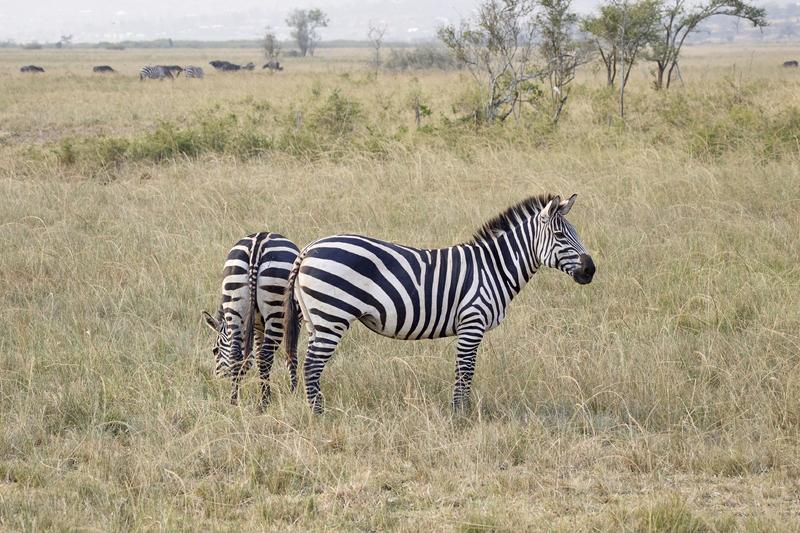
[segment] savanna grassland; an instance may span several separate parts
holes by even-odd
[[[208,59],[257,60],[252,50],[0,50],[0,530],[512,530],[792,531],[800,528],[800,74],[779,67],[797,47],[705,47],[690,48],[681,68],[685,82],[664,94],[650,91],[645,64],[631,78],[625,124],[616,117],[616,95],[604,88],[602,74],[587,66],[579,73],[562,123],[557,128],[532,107],[504,125],[478,128],[466,116],[472,101],[468,75],[457,72],[370,73],[365,50],[321,50],[313,60],[287,59],[284,73],[207,74],[206,80],[137,81],[138,67],[147,63],[207,65]],[[541,271],[514,302],[504,323],[488,335],[479,352],[471,415],[456,419],[450,412],[455,340],[408,342],[386,340],[357,325],[322,376],[328,412],[312,417],[302,395],[289,394],[287,371],[278,357],[273,373],[273,404],[259,414],[256,379],[248,377],[239,408],[228,404],[228,384],[212,377],[211,337],[199,314],[218,305],[221,266],[230,244],[244,233],[267,229],[285,234],[301,245],[331,233],[359,232],[423,248],[465,241],[488,218],[527,195],[548,192],[579,195],[570,217],[598,266],[593,284],[580,287],[558,271]],[[108,63],[121,72],[107,77],[91,74],[91,65]],[[22,75],[17,69],[28,62],[46,67],[44,75]],[[416,127],[412,107],[416,100],[430,110]]]

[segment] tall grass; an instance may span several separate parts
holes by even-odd
[[[629,123],[614,120],[614,100],[588,72],[583,73],[563,123],[555,130],[530,110],[519,123],[477,129],[454,110],[464,80],[459,73],[371,76],[348,57],[317,58],[273,76],[210,76],[203,83],[141,84],[127,78],[97,79],[82,73],[84,55],[68,51],[46,83],[15,75],[0,80],[0,122],[8,134],[0,144],[0,521],[2,529],[122,529],[601,530],[712,531],[796,529],[800,446],[800,307],[800,218],[797,141],[798,80],[756,69],[739,85],[730,84],[724,57],[682,66],[688,85],[666,95],[632,91]],[[474,389],[477,406],[469,418],[452,418],[449,408],[454,365],[454,341],[404,342],[387,340],[358,327],[348,334],[322,379],[329,412],[314,418],[300,395],[289,395],[284,365],[275,363],[273,405],[258,414],[256,379],[247,379],[240,408],[227,404],[228,385],[211,377],[211,341],[198,313],[217,304],[221,266],[229,245],[244,233],[260,229],[280,231],[301,245],[330,233],[357,232],[418,246],[444,246],[465,240],[483,221],[516,200],[540,192],[579,193],[571,218],[599,266],[594,284],[581,288],[556,271],[540,272],[512,305],[506,321],[481,345]],[[417,131],[408,97],[421,98],[433,112]],[[0,53],[0,65],[26,61],[30,52]],[[154,58],[139,51],[124,51],[131,66]],[[76,95],[94,94],[91,107]],[[763,49],[765,66],[777,55]]]

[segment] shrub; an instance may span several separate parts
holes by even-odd
[[[428,44],[411,49],[394,49],[390,50],[389,56],[385,63],[386,68],[392,70],[410,70],[429,69],[452,70],[460,68],[453,57],[444,47]]]

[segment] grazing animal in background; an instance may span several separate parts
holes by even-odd
[[[574,195],[562,203],[560,196],[534,196],[514,205],[487,222],[469,242],[442,249],[417,249],[358,235],[336,235],[318,240],[306,247],[295,262],[289,277],[284,314],[284,326],[289,358],[296,357],[300,312],[309,333],[309,345],[303,368],[306,396],[314,412],[322,413],[324,401],[320,388],[320,375],[353,321],[359,321],[372,331],[391,338],[411,340],[457,336],[456,376],[453,397],[453,409],[459,411],[467,409],[478,347],[486,332],[497,326],[504,319],[509,303],[541,266],[560,269],[580,284],[591,283],[596,267],[579,239],[575,229],[565,218],[576,200]]]
[[[255,64],[251,62],[243,66],[226,61],[222,60],[213,60],[215,61],[208,62],[217,70],[229,72],[233,71],[246,70],[252,70],[255,68]]]
[[[226,376],[232,379],[231,403],[238,403],[240,382],[255,359],[258,365],[261,379],[261,407],[266,406],[270,398],[269,377],[275,352],[282,340],[284,328],[283,324],[284,296],[290,270],[300,251],[295,244],[280,234],[268,232],[260,232],[243,238],[236,243],[228,254],[223,271],[222,301],[215,317],[203,312],[206,323],[218,334],[212,351],[215,357],[215,374],[221,377]],[[288,358],[287,362],[290,373],[291,389],[295,390],[297,383],[297,359]]]
[[[139,78],[141,82],[146,79],[155,79],[162,80],[166,78],[174,79],[172,73],[168,70],[161,66],[147,65],[140,70]]]
[[[178,77],[182,71],[183,73],[183,69],[181,66],[175,65],[158,65],[168,71],[174,76]]]
[[[117,72],[110,66],[106,65],[101,65],[99,66],[94,66],[93,69],[92,69],[94,73],[113,73]]]
[[[224,67],[229,65],[233,65],[233,64],[227,61],[223,60],[214,60],[209,62],[210,66],[211,64],[215,69],[219,70],[223,70]]]
[[[34,65],[28,65],[20,68],[20,72],[27,73],[25,72],[34,73],[43,73],[45,72],[44,68]]]
[[[283,71],[283,67],[278,60],[271,60],[264,64],[262,68],[263,69],[268,69],[272,71]]]
[[[783,63],[783,67],[788,68],[797,68],[800,64],[797,60],[788,60],[790,61],[786,61]]]
[[[188,80],[188,78],[196,78],[200,79],[204,78],[204,72],[202,68],[198,66],[186,66],[184,69],[185,76]]]

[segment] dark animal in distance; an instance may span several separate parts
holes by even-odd
[[[790,61],[786,61],[783,63],[783,67],[788,68],[797,68],[800,64],[797,60],[788,60]]]
[[[239,396],[239,383],[253,362],[257,363],[261,379],[261,407],[266,406],[270,398],[269,377],[275,352],[283,337],[283,297],[291,268],[300,252],[295,244],[277,233],[261,232],[240,239],[230,250],[224,265],[221,302],[215,317],[203,311],[206,324],[216,333],[216,340],[212,351],[215,358],[215,375],[232,378],[231,403],[237,403]],[[297,360],[288,359],[292,391],[297,387]]]
[[[216,70],[229,72],[231,71],[248,70],[252,70],[255,68],[255,64],[251,62],[243,66],[236,64],[223,60],[216,60],[209,62]]]
[[[158,65],[162,68],[163,68],[175,76],[179,76],[182,71],[183,73],[183,68],[177,65]]]
[[[268,69],[272,71],[283,71],[283,67],[278,60],[271,60],[264,64],[262,68],[263,69]]]
[[[44,73],[45,71],[43,68],[35,65],[28,65],[20,68],[20,72],[40,73]]]
[[[98,73],[113,73],[117,72],[110,66],[106,65],[101,65],[99,66],[94,66],[93,68],[93,72]]]

